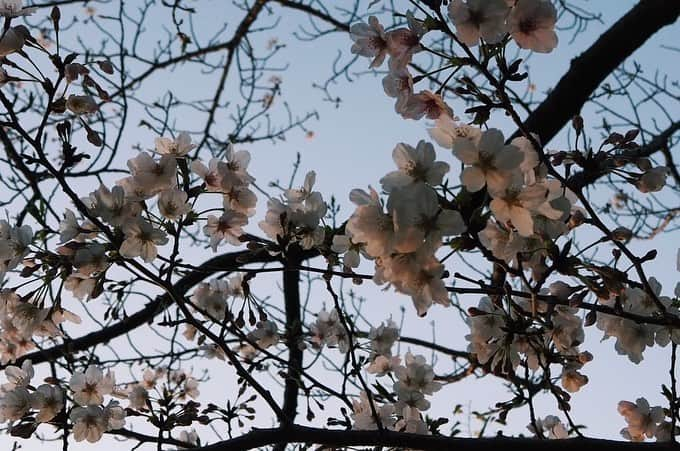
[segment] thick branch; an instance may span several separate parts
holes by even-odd
[[[297,399],[299,391],[300,377],[302,370],[302,365],[303,353],[299,342],[302,336],[302,322],[300,308],[300,297],[299,282],[300,274],[299,270],[294,269],[292,270],[283,272],[283,288],[285,308],[287,344],[288,352],[288,369],[284,392],[284,399],[283,410],[290,422],[293,424],[297,413]],[[286,261],[285,266],[295,268],[299,263]]]
[[[680,14],[680,2],[664,0],[642,0],[608,30],[587,50],[571,62],[571,67],[547,97],[529,116],[524,123],[524,128],[539,135],[541,143],[547,143],[579,112],[593,91],[605,80],[608,75],[661,28],[675,22]],[[521,132],[517,131],[514,136],[520,136]]]
[[[232,451],[252,449],[283,441],[295,443],[307,443],[329,447],[368,446],[377,446],[405,448],[424,450],[491,451],[501,450],[508,451],[578,451],[590,449],[601,451],[610,451],[646,449],[658,451],[677,450],[677,446],[669,443],[635,443],[596,439],[543,440],[526,438],[455,438],[440,436],[428,436],[388,431],[357,431],[331,430],[298,426],[293,426],[288,428],[256,429],[239,437],[196,449],[204,451]]]
[[[302,372],[303,352],[300,346],[300,340],[303,334],[302,327],[299,281],[300,273],[296,268],[299,264],[298,259],[288,256],[284,264],[287,269],[283,273],[283,288],[286,322],[286,330],[288,354],[287,373],[284,390],[283,411],[288,424],[294,424],[297,411],[299,391],[301,382],[300,376]],[[274,449],[278,451],[284,450],[287,442],[280,442]]]

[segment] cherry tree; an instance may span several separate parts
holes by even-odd
[[[680,3],[666,0],[641,0],[583,50],[547,95],[536,92],[531,67],[606,19],[574,0],[439,0],[405,1],[239,0],[229,4],[195,1],[0,1],[4,25],[0,39],[1,201],[6,219],[0,220],[0,361],[5,374],[0,387],[0,421],[15,449],[51,443],[64,450],[113,445],[134,449],[352,449],[361,448],[434,449],[620,449],[641,446],[671,450],[680,434],[676,372],[680,325],[680,287],[662,286],[654,260],[676,249],[655,249],[656,241],[676,231],[678,172],[674,160],[678,139],[678,82],[660,68],[655,73],[628,58],[657,33],[675,25]],[[423,126],[418,140],[392,143],[392,166],[375,168],[375,177],[328,194],[318,189],[325,168],[301,172],[303,155],[282,171],[289,182],[263,180],[253,168],[272,157],[248,149],[265,143],[269,152],[291,135],[313,137],[314,109],[300,114],[301,95],[287,95],[285,78],[298,70],[280,63],[280,52],[306,41],[338,53],[329,75],[310,89],[316,98],[344,109],[340,89],[351,90],[354,78],[375,84],[374,96],[393,99],[394,107],[383,114]],[[621,437],[597,438],[596,425],[581,425],[571,405],[595,379],[589,363],[605,356],[589,351],[589,342],[602,338],[611,357],[642,367],[651,351],[663,354],[667,380],[660,386],[639,383],[637,393],[621,393],[619,405],[597,406],[609,420],[620,423]],[[475,378],[504,389],[486,410],[468,410],[451,397],[451,388]],[[294,42],[285,44],[272,33],[295,19]],[[407,300],[399,318],[379,305]],[[476,421],[480,428],[464,433],[461,421]],[[360,146],[361,138],[348,133],[346,146]],[[331,48],[327,36],[339,36],[343,48]],[[679,50],[669,42],[664,50],[675,59]],[[416,335],[406,334],[404,324],[418,324]],[[663,404],[647,400],[661,391]],[[439,329],[427,326],[434,315]]]

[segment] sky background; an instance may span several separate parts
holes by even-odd
[[[322,100],[322,93],[311,86],[326,79],[339,51],[343,62],[348,59],[351,42],[346,34],[335,33],[313,42],[299,41],[293,34],[309,24],[303,16],[286,11],[276,29],[258,34],[252,41],[253,47],[263,49],[273,37],[286,46],[276,58],[276,63],[288,69],[280,73],[283,98],[297,115],[314,110],[320,118],[306,124],[314,138],[301,131],[288,132],[285,141],[274,143],[267,141],[236,147],[249,150],[253,156],[250,171],[256,178],[258,185],[276,195],[277,191],[266,186],[272,181],[288,182],[297,152],[302,157],[295,185],[301,184],[307,169],[317,172],[316,187],[328,201],[332,193],[341,206],[340,219],[348,217],[353,208],[346,196],[355,187],[379,186],[378,179],[394,168],[390,152],[399,141],[414,145],[421,139],[428,139],[427,121],[405,121],[393,112],[393,100],[383,94],[380,75],[352,76],[352,81],[341,78],[332,90],[343,98],[339,106]],[[594,353],[596,359],[583,369],[591,382],[573,397],[572,414],[577,424],[587,425],[585,435],[618,439],[625,422],[616,412],[617,401],[645,396],[653,406],[663,403],[659,385],[667,382],[670,348],[646,350],[643,364],[635,365],[615,353],[613,340],[601,342],[602,332],[593,327],[586,330],[586,343],[580,348]],[[384,292],[369,281],[355,290],[366,298],[362,312],[370,320],[378,323],[391,315],[398,321],[405,307],[403,335],[429,338],[434,335],[437,342],[455,349],[466,349],[464,337],[469,331],[453,309],[434,306],[427,317],[418,319],[409,299],[390,290]],[[601,13],[603,23],[591,22],[586,30],[573,37],[573,31],[560,32],[560,45],[549,55],[532,55],[527,64],[538,96],[550,90],[568,68],[570,60],[581,52],[636,2],[626,0],[577,2]],[[487,377],[480,380],[469,378],[445,389],[432,398],[431,416],[449,416],[455,405],[462,404],[465,413],[454,419],[460,421],[463,435],[474,434],[481,425],[467,414],[475,410],[483,410],[495,402],[512,398],[498,379]],[[159,97],[169,90],[179,97],[200,97],[203,92],[209,93],[215,77],[183,66],[151,78],[139,95],[148,100]],[[649,73],[659,70],[677,78],[677,53],[662,46],[677,41],[679,27],[675,25],[663,30],[632,57]],[[650,273],[662,282],[665,295],[671,295],[677,279],[675,267],[677,239],[673,234],[662,234],[653,242],[636,240],[630,247],[641,255],[653,247],[659,249],[659,256],[648,268]],[[198,34],[208,36],[225,22],[243,16],[228,1],[197,2],[197,12],[193,21]],[[201,402],[219,402],[233,377],[231,371],[220,363],[211,362],[211,380],[201,386]],[[131,126],[124,137],[119,158],[121,163],[135,155],[137,147],[151,148],[155,135],[144,128]],[[151,18],[140,48],[153,47],[157,36],[164,36],[170,25],[166,14]],[[509,426],[488,425],[487,435],[501,429],[507,433],[525,432],[528,416],[524,409],[518,409],[508,416]],[[201,123],[189,111],[174,118],[174,130],[199,131]],[[331,300],[316,281],[309,299],[310,311],[315,312]],[[548,394],[537,396],[537,416],[559,414],[554,401]],[[601,122],[598,111],[592,107],[582,112],[591,136],[599,144],[598,132],[590,127]],[[153,349],[160,345],[151,331],[136,333],[135,343]],[[254,287],[256,294],[278,296],[271,279],[258,277],[262,282]],[[494,115],[488,126],[500,128],[508,135],[515,131],[505,118]],[[197,264],[213,255],[210,250],[194,249],[185,258]],[[59,443],[21,442],[22,449],[62,449]],[[266,199],[259,197],[258,213],[247,230],[258,234],[257,222],[266,212]],[[566,149],[568,138],[564,132],[546,146],[550,149]],[[458,167],[450,151],[437,147],[438,158]],[[465,105],[454,100],[450,104],[463,121],[470,120],[462,113]],[[272,24],[280,9],[274,6],[274,14],[262,16],[258,24]],[[117,379],[122,382],[141,376],[121,369]],[[369,60],[360,60],[352,67],[351,74],[366,70]],[[460,301],[465,308],[477,304],[477,297],[462,297]],[[462,261],[455,260],[453,270],[472,274]],[[220,117],[216,124],[227,132],[230,126],[229,117]],[[102,37],[89,27],[84,34],[95,42]],[[450,364],[440,357],[437,363],[437,369],[450,369]],[[269,426],[270,419],[264,414],[254,425]],[[234,86],[228,85],[224,99],[237,95]],[[281,118],[284,113],[280,105],[274,105],[273,116]],[[0,436],[0,447],[12,444],[14,439]],[[606,199],[611,193],[591,192],[595,199]],[[84,9],[76,6],[67,10],[84,17]],[[136,110],[129,123],[133,124],[144,115]],[[319,414],[318,424],[323,424],[331,410]],[[263,375],[266,386],[276,387],[276,382]],[[94,189],[90,182],[83,182],[82,192]],[[609,245],[601,245],[597,252],[609,253]],[[199,372],[205,362],[196,362],[195,374]],[[458,176],[455,168],[448,176],[454,181]],[[669,201],[677,201],[676,195],[668,191]],[[79,446],[72,449],[93,449],[88,446]],[[102,309],[90,304],[94,313]],[[401,345],[402,356],[409,347]],[[124,349],[125,341],[119,340],[118,344]],[[215,438],[208,434],[204,437],[211,441]],[[473,258],[471,264],[481,263]]]

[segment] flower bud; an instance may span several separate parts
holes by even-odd
[[[70,95],[66,102],[66,108],[72,112],[77,115],[90,114],[94,113],[98,110],[98,106],[96,102],[92,96],[86,95]]]

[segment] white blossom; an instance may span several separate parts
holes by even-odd
[[[519,167],[524,157],[517,147],[505,144],[502,132],[497,129],[491,129],[482,133],[478,142],[465,138],[457,138],[453,143],[453,152],[466,166],[461,174],[461,180],[466,189],[471,192],[479,191],[486,185],[490,191],[502,191],[511,181],[511,173]]]
[[[558,417],[553,415],[549,415],[542,419],[538,418],[536,420],[536,427],[532,424],[528,425],[527,429],[538,436],[537,429],[543,433],[547,433],[547,439],[564,439],[568,438],[568,434],[566,426],[562,423]]]
[[[115,380],[113,373],[109,371],[105,376],[99,367],[95,365],[89,365],[85,372],[75,372],[72,376],[69,382],[69,386],[73,393],[73,398],[75,402],[83,406],[99,405],[103,403],[105,395],[111,394],[114,388]]]
[[[157,245],[165,245],[168,241],[166,234],[162,230],[152,227],[154,226],[150,223],[140,218],[129,222],[123,225],[123,231],[125,234],[125,239],[121,245],[119,252],[123,257],[130,258],[140,257],[147,263],[153,261],[158,254]]]
[[[186,132],[182,132],[174,139],[163,137],[157,137],[155,140],[155,149],[157,153],[179,157],[185,156],[190,151],[196,147],[196,145],[192,143],[190,135]]]
[[[380,180],[382,186],[384,191],[389,192],[396,188],[401,188],[417,182],[425,182],[434,186],[441,184],[445,175],[450,169],[449,164],[442,161],[435,161],[436,157],[433,145],[421,139],[416,148],[404,143],[397,144],[392,153],[392,157],[398,168],[398,170],[390,172]]]
[[[265,349],[278,343],[280,337],[279,336],[276,323],[272,321],[267,320],[265,321],[259,321],[256,325],[256,329],[248,335],[251,340],[257,342],[258,347]]]
[[[552,51],[558,44],[558,39],[555,29],[557,17],[556,9],[549,0],[521,0],[511,10],[508,20],[508,26],[512,37],[519,47],[542,53],[547,53]]]
[[[91,443],[96,443],[101,439],[104,433],[108,428],[108,422],[103,410],[100,406],[91,405],[86,407],[74,407],[70,414],[70,418],[73,424],[73,433],[74,439],[78,442],[85,440]]]
[[[354,430],[377,430],[378,426],[371,407],[371,403],[366,392],[362,391],[359,400],[353,400],[353,413],[350,415],[354,422],[353,427]],[[394,416],[395,412],[395,407],[391,404],[378,405],[374,400],[373,405],[375,409],[382,427],[391,430],[396,420]]]
[[[627,439],[636,442],[640,442],[645,440],[645,436],[648,438],[653,438],[657,430],[658,425],[662,422],[665,417],[663,408],[659,406],[651,407],[645,398],[638,398],[635,403],[628,401],[620,401],[618,405],[618,411],[625,419],[628,425],[627,427],[621,430],[621,435]]]
[[[175,188],[171,188],[161,192],[158,198],[158,207],[161,214],[167,219],[174,221],[191,211],[191,205],[187,202],[188,196],[185,191]]]
[[[383,27],[375,16],[370,16],[367,23],[361,22],[353,24],[350,28],[350,36],[354,43],[351,49],[352,54],[373,58],[370,64],[369,68],[379,67],[383,62],[387,54],[388,48],[387,36]]]
[[[494,44],[499,42],[502,38],[506,31],[505,20],[509,10],[505,0],[468,0],[464,2],[461,0],[453,0],[449,5],[448,14],[456,28],[456,36],[465,44],[469,46],[474,46],[478,45],[480,37],[488,43]]]
[[[203,232],[210,237],[210,245],[215,252],[218,246],[223,240],[237,247],[242,244],[239,238],[243,233],[242,227],[246,225],[248,221],[247,217],[240,213],[232,211],[225,211],[222,216],[218,218],[213,215],[208,215],[207,225],[203,227]]]
[[[36,417],[36,422],[47,422],[51,420],[63,409],[64,403],[64,397],[63,390],[59,387],[46,384],[41,384],[31,396],[31,402],[32,408],[40,410],[39,411]]]

